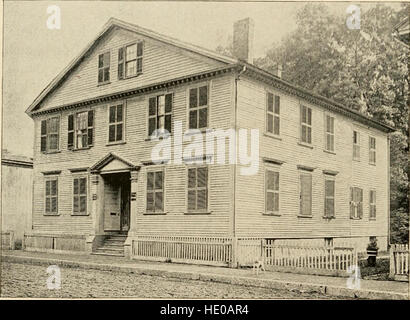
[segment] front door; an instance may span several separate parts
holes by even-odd
[[[121,231],[128,231],[130,227],[130,180],[129,175],[127,176],[123,176],[121,180],[121,208],[120,227]]]

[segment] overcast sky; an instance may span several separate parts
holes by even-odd
[[[246,17],[253,17],[255,24],[254,57],[261,57],[273,43],[278,43],[284,36],[295,28],[295,13],[305,3],[260,3],[172,2],[129,2],[83,1],[79,2],[13,1],[5,1],[4,7],[3,113],[3,147],[16,154],[32,156],[33,142],[33,122],[24,112],[35,98],[46,86],[97,34],[110,17],[118,18],[209,49],[214,49],[220,44],[227,45],[228,37],[232,32],[233,22]],[[46,25],[48,16],[46,7],[57,4],[61,9],[61,30],[49,30]],[[333,12],[345,14],[348,3],[329,4]]]

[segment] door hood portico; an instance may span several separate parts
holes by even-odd
[[[90,168],[91,173],[96,174],[103,174],[118,173],[122,172],[139,171],[140,167],[133,164],[129,161],[112,152],[110,152]]]

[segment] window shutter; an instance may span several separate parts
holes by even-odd
[[[90,110],[89,112],[88,110],[88,129],[87,133],[88,141],[88,146],[92,146],[93,145],[94,127],[94,110]]]
[[[312,194],[311,195],[312,188],[311,190],[312,182],[312,177],[309,175],[304,175],[306,174],[302,175],[301,176],[301,214],[304,215],[310,215],[311,213],[311,208]]]
[[[363,217],[363,190],[361,189],[359,189],[359,198],[358,211],[358,215],[360,219]]]
[[[72,149],[74,146],[74,116],[75,115],[71,114],[69,115],[68,116],[68,140],[67,145],[68,149]]]
[[[123,79],[124,77],[124,48],[120,48],[118,51],[118,79]]]
[[[350,217],[353,218],[354,218],[354,208],[355,210],[354,201],[354,188],[352,187],[350,187]]]
[[[47,150],[47,122],[46,120],[42,120],[41,123],[41,151],[44,152]]]

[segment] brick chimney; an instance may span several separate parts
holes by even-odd
[[[252,19],[248,17],[248,18],[243,19],[235,22],[233,29],[233,55],[238,59],[243,60],[249,63],[253,63],[253,47],[254,27],[254,23]]]

